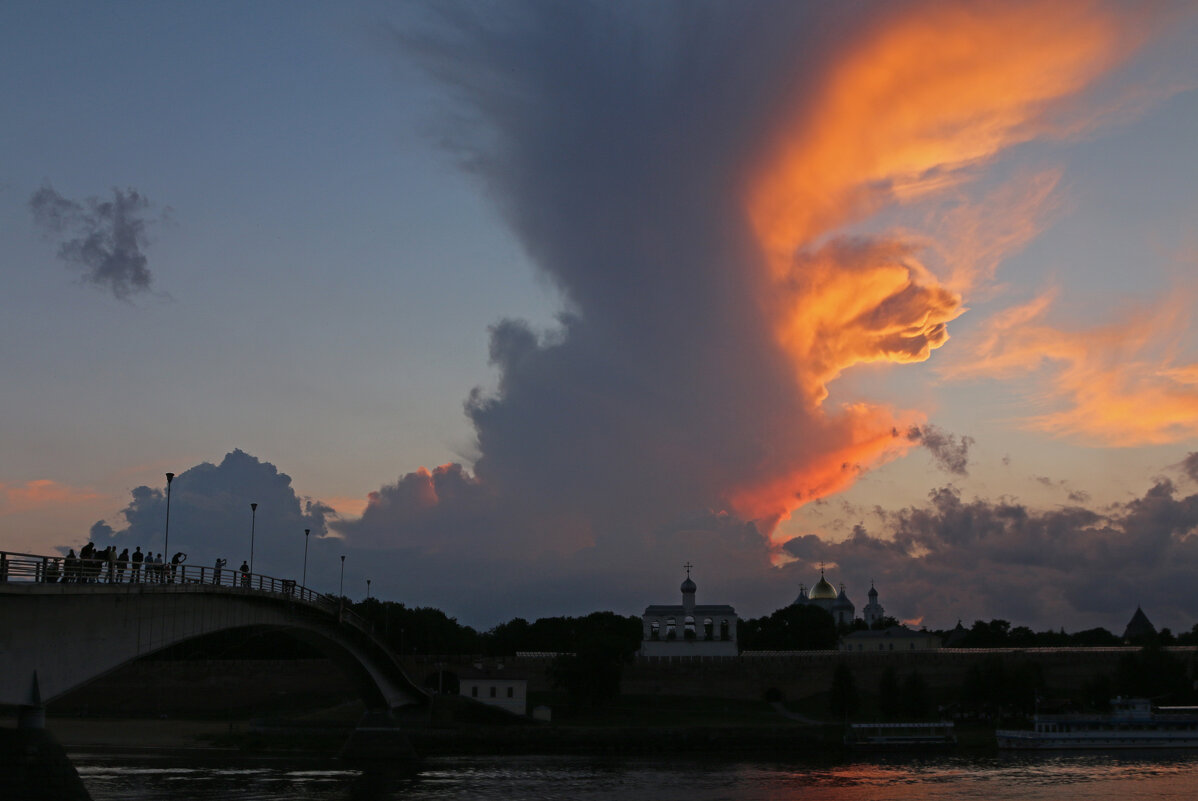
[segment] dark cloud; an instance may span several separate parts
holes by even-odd
[[[1071,489],[1067,480],[1055,480],[1046,476],[1033,476],[1033,481],[1051,489],[1059,489],[1065,491],[1069,501],[1078,504],[1085,504],[1089,502],[1091,498],[1090,494],[1083,490],[1077,490]]]
[[[960,476],[968,476],[968,453],[975,440],[968,436],[958,437],[931,424],[920,427],[915,425],[909,428],[906,435],[908,440],[920,443],[932,456],[938,467],[949,473]]]
[[[499,373],[497,387],[472,391],[464,406],[476,434],[477,457],[469,471],[457,466],[410,473],[374,494],[363,520],[336,526],[350,540],[434,553],[460,546],[488,556],[516,552],[531,557],[587,553],[589,562],[638,557],[654,534],[706,513],[729,515],[743,490],[810,467],[840,448],[849,426],[812,408],[760,307],[760,287],[741,266],[761,257],[739,206],[739,181],[768,117],[791,86],[765,79],[821,50],[796,47],[793,37],[814,12],[782,4],[759,10],[710,7],[692,21],[682,7],[587,3],[533,3],[506,7],[444,5],[424,33],[395,31],[400,48],[445,85],[456,102],[454,113],[472,120],[444,131],[451,147],[496,203],[542,272],[560,292],[565,309],[555,330],[541,332],[518,320],[503,320],[491,328],[490,356]],[[761,535],[750,550],[760,566],[768,563]],[[796,480],[793,494],[819,494]]]
[[[1187,455],[1180,465],[1181,468],[1191,481],[1198,482],[1198,452],[1194,452]]]
[[[324,548],[330,509],[322,503],[297,496],[288,477],[273,466],[237,449],[227,454],[218,466],[206,462],[179,473],[171,485],[169,551],[188,553],[188,564],[211,566],[217,557],[226,558],[232,567],[250,558],[251,527],[253,523],[254,572],[283,577],[297,577],[303,569],[304,529],[311,529],[310,546]],[[165,476],[160,487],[140,486],[132,490],[131,502],[120,512],[123,524],[116,528],[101,520],[92,526],[89,537],[100,549],[112,543],[119,549],[141,547],[144,552],[163,553],[166,517]],[[327,574],[332,566],[327,557],[321,571]],[[249,505],[259,503],[253,521]],[[82,543],[70,544],[77,549]]]
[[[811,569],[819,561],[840,565],[852,588],[862,588],[875,578],[888,612],[939,626],[950,626],[954,620],[1000,617],[1034,627],[1121,627],[1139,603],[1167,625],[1189,629],[1196,620],[1198,589],[1188,577],[1198,568],[1198,495],[1180,497],[1171,482],[1161,480],[1138,499],[1099,512],[1079,507],[1039,511],[1014,501],[965,500],[958,489],[945,487],[932,492],[926,506],[883,512],[879,535],[871,535],[860,525],[844,542],[830,543],[808,535],[788,542],[785,549]]]
[[[34,192],[29,201],[35,224],[58,246],[57,257],[82,268],[84,280],[112,292],[115,297],[124,300],[135,294],[151,290],[152,277],[143,249],[148,245],[146,213],[150,206],[149,201],[134,189],[113,189],[110,201],[94,197],[81,201],[68,199],[47,185]]]

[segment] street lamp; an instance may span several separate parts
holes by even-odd
[[[250,568],[250,574],[254,573],[253,567],[254,559],[254,541],[256,521],[256,509],[258,505],[257,503],[251,503],[252,518],[251,529],[251,550],[249,566]]]
[[[366,581],[367,585],[367,595],[366,597],[368,601],[370,598],[370,591],[371,579],[367,579]]]
[[[339,593],[339,597],[344,598],[343,586],[344,588],[344,571],[345,555],[341,555],[340,558],[341,562],[340,581]]]
[[[301,587],[306,587],[306,570],[308,551],[308,545],[310,529],[305,529],[305,547],[304,552],[303,575],[301,583]]]
[[[171,472],[165,473],[167,484],[167,496],[166,519],[164,539],[164,550],[169,560],[169,519],[170,505],[171,485],[175,474]]]

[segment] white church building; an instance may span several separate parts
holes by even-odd
[[[738,656],[738,649],[736,638],[737,616],[732,605],[696,605],[696,585],[690,576],[691,565],[686,564],[687,576],[681,585],[682,603],[677,605],[649,605],[642,616],[643,631],[640,655],[650,657]]]

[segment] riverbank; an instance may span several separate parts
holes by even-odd
[[[404,738],[421,757],[495,754],[630,755],[675,753],[769,755],[843,750],[844,726],[819,720],[778,703],[676,698],[623,697],[610,704],[546,721],[532,721],[456,696],[436,696],[430,706],[397,712],[395,721]],[[337,755],[363,721],[364,708],[355,701],[322,708],[301,710],[278,716],[217,720],[199,717],[126,718],[111,716],[51,716],[46,727],[69,749],[225,749],[248,753],[296,752]],[[994,749],[993,727],[958,727],[959,748],[971,750]]]

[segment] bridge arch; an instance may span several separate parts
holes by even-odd
[[[320,649],[346,671],[369,709],[384,710],[426,702],[428,695],[405,675],[396,659],[365,623],[338,607],[334,599],[296,591],[291,586],[280,592],[210,584],[77,584],[0,582],[0,706],[37,707],[134,660],[197,637],[221,631],[247,629],[283,631]]]

